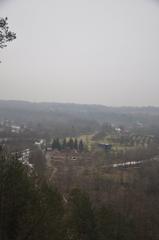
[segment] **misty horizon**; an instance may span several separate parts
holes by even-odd
[[[111,105],[92,103],[87,103],[73,102],[69,101],[71,102],[57,101],[59,102],[55,101],[36,101],[21,99],[0,99],[0,102],[9,102],[13,103],[12,102],[22,103],[39,104],[58,104],[75,105],[96,106],[101,106],[111,108],[159,108],[159,105]]]
[[[66,2],[64,0],[56,1],[26,1],[28,2],[18,0],[12,1],[3,1],[0,1],[0,17],[8,16],[10,29],[16,32],[18,38],[6,48],[0,51],[0,60],[3,62],[0,65],[0,98],[6,100],[21,100],[35,102],[52,102],[86,104],[93,104],[109,106],[159,106],[158,90],[159,86],[159,70],[158,66],[159,46],[159,33],[158,29],[159,21],[159,5],[157,1],[145,0],[125,1],[125,0],[113,2],[109,0],[105,1],[76,1],[70,0]]]

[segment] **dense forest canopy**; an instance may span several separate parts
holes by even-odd
[[[134,180],[125,185],[121,181],[120,185],[109,182],[109,187],[104,191],[113,192],[114,198],[106,200],[106,204],[101,204],[102,193],[99,186],[97,199],[91,194],[77,188],[72,189],[65,195],[59,193],[53,185],[37,175],[34,171],[25,166],[12,156],[1,151],[0,158],[0,238],[4,240],[35,240],[39,239],[46,240],[52,239],[61,240],[65,239],[68,240],[117,240],[129,239],[134,240],[138,239],[143,240],[158,240],[158,214],[157,201],[159,200],[158,177],[158,163],[154,166],[151,164],[142,169],[137,170],[135,176]]]

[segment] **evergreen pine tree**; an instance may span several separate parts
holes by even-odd
[[[79,150],[81,153],[84,149],[84,145],[82,140],[80,140],[79,145]]]
[[[96,234],[96,227],[94,213],[91,203],[87,194],[84,193],[77,189],[75,189],[71,192],[68,204],[68,218],[67,222],[68,226],[68,231],[71,236],[72,240],[82,239],[87,240],[95,240],[97,239]]]
[[[74,142],[72,138],[70,138],[68,144],[69,148],[72,149],[74,148]]]
[[[74,143],[74,149],[77,150],[78,150],[78,142],[77,138],[75,138]]]
[[[57,140],[53,139],[52,146],[52,150],[56,149],[56,141]]]
[[[60,151],[61,149],[61,144],[59,138],[56,138],[56,149]]]
[[[62,144],[62,149],[64,149],[65,150],[67,146],[67,143],[66,138],[64,138]]]
[[[35,240],[50,240],[54,239],[59,240],[64,240],[63,221],[63,217],[64,211],[63,209],[62,198],[55,189],[48,185],[40,182],[34,175],[34,172],[29,171],[29,168],[16,159],[9,155],[4,154],[6,155],[0,156],[0,224],[0,239],[7,240],[19,240],[26,240],[30,239]]]

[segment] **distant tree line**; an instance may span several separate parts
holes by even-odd
[[[74,138],[69,138],[68,141],[65,137],[63,140],[61,140],[58,138],[54,138],[52,144],[52,149],[55,150],[55,149],[59,150],[59,151],[68,149],[72,150],[76,150],[80,152],[83,152],[84,150],[84,144],[82,139],[80,140],[76,139],[78,138],[72,139]]]

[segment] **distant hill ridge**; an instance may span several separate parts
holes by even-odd
[[[6,119],[21,122],[26,122],[31,121],[35,122],[54,121],[71,121],[81,119],[89,121],[95,121],[99,123],[110,122],[118,125],[120,124],[124,125],[128,125],[136,122],[137,121],[141,121],[145,123],[150,122],[153,124],[159,123],[159,107],[110,107],[102,105],[98,105],[92,104],[93,105],[85,104],[66,103],[46,102],[33,102],[10,100],[0,100],[0,120]]]
[[[151,106],[145,106],[141,107],[135,106],[126,106],[116,107],[103,105],[97,104],[84,104],[72,103],[68,103],[48,102],[33,102],[29,101],[13,100],[0,100],[0,108],[13,108],[13,107],[17,109],[17,108],[22,109],[38,109],[42,110],[53,108],[61,109],[65,108],[75,110],[80,109],[85,110],[83,109],[90,110],[106,111],[121,112],[125,113],[130,112],[135,112],[156,113],[156,110],[159,114],[159,107]]]

